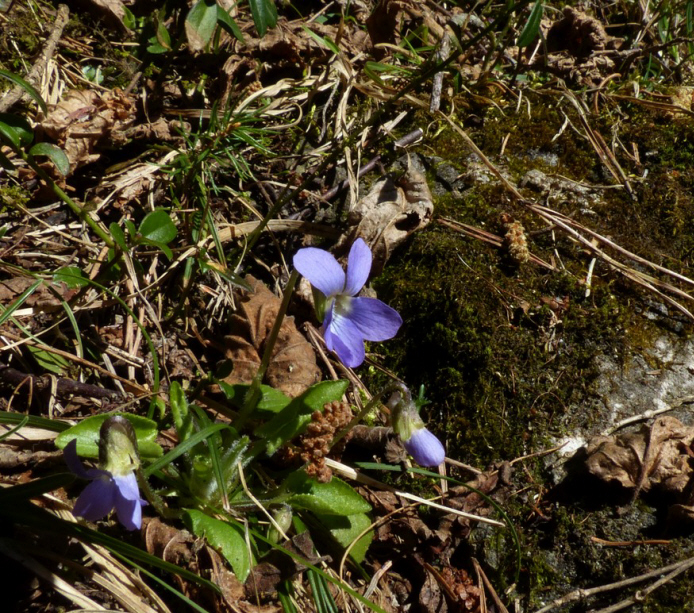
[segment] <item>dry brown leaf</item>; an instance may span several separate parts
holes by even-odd
[[[547,34],[547,47],[550,52],[566,50],[576,58],[586,58],[598,51],[604,50],[610,39],[600,21],[586,14],[571,7],[564,7],[563,18],[553,23]]]
[[[326,61],[332,57],[332,52],[305,31],[303,26],[307,24],[302,20],[290,21],[280,18],[276,27],[268,31],[262,38],[248,40],[245,52],[254,57],[260,54],[265,57],[297,64],[304,66],[315,63],[322,58]],[[359,55],[368,44],[368,36],[361,29],[351,25],[344,26],[339,37],[340,47],[351,57]],[[338,27],[328,24],[321,24],[314,21],[307,26],[310,30],[319,36],[333,41],[338,40]]]
[[[209,572],[210,579],[220,588],[222,597],[226,603],[226,607],[213,594],[197,585],[186,582],[180,577],[175,577],[182,591],[197,602],[208,601],[212,610],[221,612],[243,607],[245,592],[243,584],[238,580],[220,554],[207,545],[199,547],[200,539],[196,539],[191,533],[168,524],[156,518],[144,518],[144,531],[145,545],[148,552],[164,560],[185,568],[195,573]]]
[[[226,357],[232,361],[233,369],[231,374],[223,380],[230,384],[251,382],[257,373],[265,347],[265,343],[277,317],[281,301],[261,282],[248,275],[247,280],[253,289],[253,293],[245,293],[240,296],[239,313],[231,317],[233,333],[225,337]],[[298,331],[292,317],[286,317],[282,324],[265,377],[265,382],[292,397],[298,396],[309,387],[320,380],[320,373],[312,347]]]
[[[96,6],[105,16],[110,23],[117,24],[123,30],[127,30],[127,29],[124,23],[125,15],[124,3],[120,0],[90,0],[92,4]]]
[[[431,194],[425,177],[410,165],[406,172],[397,182],[388,177],[375,183],[370,192],[355,205],[348,215],[348,222],[352,227],[340,240],[337,247],[338,252],[344,250],[358,238],[363,238],[371,248],[373,255],[372,276],[377,276],[383,269],[393,250],[411,234],[429,224],[432,218],[434,206]]]
[[[273,551],[264,557],[263,561],[253,568],[245,583],[247,596],[250,600],[256,594],[270,594],[276,591],[280,581],[291,578],[308,568],[300,562],[278,551]],[[314,545],[309,532],[305,531],[294,536],[289,540],[282,544],[283,548],[314,564],[318,563],[321,559],[316,553]]]
[[[627,488],[642,488],[645,492],[656,486],[664,491],[675,494],[681,494],[686,490],[694,471],[691,465],[691,457],[687,452],[694,440],[694,428],[684,425],[674,417],[660,417],[651,427],[643,426],[637,433],[628,433],[615,436],[601,436],[593,438],[586,447],[587,457],[586,462],[589,473],[607,482],[616,482]]]
[[[40,127],[46,136],[55,141],[65,152],[70,163],[70,172],[84,165],[98,160],[100,156],[99,148],[122,146],[126,141],[125,129],[135,120],[135,110],[133,102],[123,93],[116,89],[102,94],[89,90],[71,90],[51,111]]]
[[[65,283],[52,283],[53,291],[43,284],[39,285],[29,297],[24,301],[22,306],[31,307],[46,311],[50,311],[61,308],[61,302],[58,296],[62,296],[64,300],[68,300],[75,295],[79,290],[69,289]],[[25,277],[16,277],[11,279],[5,280],[0,282],[0,304],[4,305],[8,305],[16,299],[26,290],[36,282],[36,279]]]

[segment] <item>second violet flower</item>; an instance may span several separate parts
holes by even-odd
[[[324,250],[310,247],[300,249],[293,258],[294,267],[322,294],[324,305],[317,304],[318,316],[323,318],[323,333],[327,348],[335,352],[344,365],[354,368],[362,364],[365,357],[364,341],[383,341],[394,337],[402,324],[402,319],[396,311],[377,299],[357,296],[368,279],[372,263],[372,253],[365,241],[359,237],[353,244],[349,253],[346,273],[332,254]]]

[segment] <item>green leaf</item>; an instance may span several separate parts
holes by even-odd
[[[315,40],[320,44],[327,48],[335,54],[339,54],[340,51],[338,46],[329,38],[320,36],[304,25],[302,23],[301,28]]]
[[[148,40],[149,44],[146,49],[149,53],[156,55],[165,53],[171,49],[162,46],[158,43],[156,37],[153,37]]]
[[[144,238],[150,241],[167,244],[173,240],[177,234],[177,230],[175,225],[168,213],[162,209],[157,209],[150,213],[144,218],[139,227],[139,234]]]
[[[175,381],[171,383],[169,391],[169,400],[171,411],[179,441],[183,442],[192,434],[192,417],[189,412],[188,403],[180,383]]]
[[[365,513],[358,513],[346,516],[315,514],[317,518],[325,528],[327,528],[332,536],[343,548],[347,548],[355,539],[360,534],[372,524],[372,519]],[[358,563],[362,562],[370,545],[373,538],[373,531],[370,531],[360,538],[358,542],[350,550],[350,556]]]
[[[54,281],[65,283],[70,289],[85,287],[89,285],[89,279],[85,276],[83,271],[79,267],[73,266],[68,267],[62,267],[55,272],[53,276]]]
[[[113,239],[118,246],[125,252],[127,252],[128,248],[124,233],[121,227],[117,223],[113,222],[109,225],[109,230]]]
[[[281,391],[266,385],[260,385],[261,397],[256,407],[257,411],[268,413],[277,413],[287,406],[291,402],[291,398],[282,393]],[[242,408],[244,404],[246,394],[250,387],[250,384],[229,384],[222,381],[217,381],[220,387],[229,401],[238,408]]]
[[[322,411],[325,404],[340,399],[348,387],[349,381],[327,381],[316,384],[294,399],[268,422],[256,428],[255,433],[258,437],[265,439],[267,455],[271,455],[286,442],[302,432],[311,421],[311,414],[315,411]]]
[[[87,418],[76,425],[61,433],[55,438],[55,445],[62,450],[73,439],[77,439],[77,452],[80,456],[98,458],[99,431],[102,424],[106,419],[115,414],[102,414]],[[164,450],[155,442],[158,432],[156,422],[144,417],[128,414],[122,416],[130,421],[136,433],[140,455],[145,458],[156,458],[162,456]]]
[[[318,410],[322,411],[325,404],[335,401],[341,400],[349,385],[349,381],[345,380],[338,380],[336,381],[325,381],[314,385],[307,390],[299,397],[306,406],[312,411]]]
[[[36,346],[28,346],[28,349],[40,366],[47,371],[57,375],[63,375],[69,365],[68,361],[61,356],[51,353]]]
[[[162,15],[155,16],[156,26],[155,35],[147,40],[151,44],[147,47],[147,51],[154,54],[160,54],[172,50],[171,39],[169,33],[164,24],[164,19]]]
[[[20,77],[12,73],[0,69],[0,77],[4,78],[23,88],[39,105],[44,114],[48,114],[47,105],[37,90],[26,81]]]
[[[49,157],[61,174],[64,176],[68,175],[70,169],[69,160],[66,154],[58,146],[48,143],[38,143],[30,149],[29,154],[34,157],[37,156],[45,156]]]
[[[33,131],[29,123],[23,118],[19,116],[7,113],[0,113],[0,121],[13,128],[19,138],[21,146],[27,147],[31,143],[34,136]]]
[[[256,29],[260,37],[264,36],[268,28],[271,28],[275,26],[277,22],[277,10],[272,0],[249,0],[252,15]]]
[[[185,22],[185,28],[186,34],[191,51],[201,51],[208,45],[214,33],[218,19],[218,8],[215,0],[200,0],[192,7],[187,16]]]
[[[296,471],[289,476],[285,482],[286,491],[293,493],[286,502],[293,507],[311,511],[318,514],[339,515],[352,515],[358,513],[365,513],[371,510],[371,506],[348,484],[334,476],[329,483],[320,483],[302,471]]]
[[[517,46],[522,48],[531,45],[536,38],[539,32],[540,24],[543,13],[543,0],[537,0],[517,41]]]
[[[255,560],[248,548],[242,528],[238,525],[213,518],[200,511],[192,509],[184,509],[184,521],[190,530],[199,537],[204,537],[212,547],[220,551],[230,564],[238,580],[243,583],[250,573],[251,568],[255,565]]]
[[[140,239],[138,242],[143,245],[149,245],[155,247],[164,253],[169,260],[173,260],[173,253],[171,249],[163,242],[155,241],[147,239]]]
[[[136,237],[138,232],[134,224],[131,220],[125,218],[124,223],[124,224],[129,234],[132,238]]]
[[[0,121],[0,141],[3,141],[5,144],[18,151],[21,149],[21,141],[19,135],[15,129],[11,126],[4,122]]]
[[[138,24],[137,19],[133,13],[125,6],[121,5],[124,11],[123,23],[127,28],[131,30],[135,30]]]
[[[236,22],[227,11],[220,6],[218,6],[217,15],[217,19],[220,26],[238,39],[241,43],[245,43],[242,31],[241,31]]]

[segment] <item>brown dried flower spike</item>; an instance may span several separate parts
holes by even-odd
[[[347,425],[352,418],[352,410],[348,403],[337,401],[325,404],[323,412],[315,411],[312,415],[312,422],[308,425],[307,430],[300,438],[300,457],[303,462],[307,462],[306,472],[310,476],[315,476],[319,482],[324,483],[330,481],[332,474],[331,469],[326,465],[325,458],[331,451],[330,447],[335,434]],[[343,448],[348,437],[344,437],[335,447]]]
[[[503,247],[510,260],[517,266],[525,263],[529,260],[530,256],[524,229],[521,223],[515,220],[509,214],[503,213],[500,218],[504,228],[505,234],[503,243]]]
[[[277,318],[281,301],[261,282],[249,275],[246,279],[253,289],[253,293],[245,293],[239,297],[239,312],[231,317],[233,334],[225,336],[225,357],[233,362],[233,371],[223,380],[227,383],[250,383],[258,371],[267,338]],[[264,382],[292,397],[298,396],[309,387],[320,380],[320,371],[317,365],[314,350],[297,329],[292,317],[286,317],[282,324],[265,377]]]

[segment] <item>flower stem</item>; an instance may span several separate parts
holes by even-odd
[[[402,382],[394,381],[386,386],[375,395],[371,399],[365,406],[341,431],[337,433],[332,442],[331,447],[337,443],[349,433],[353,427],[359,423],[385,395],[391,392],[398,392],[406,399],[411,400],[411,394],[408,388]]]
[[[22,158],[52,190],[55,195],[68,205],[75,214],[94,231],[94,233],[110,248],[115,248],[116,244],[112,238],[87,211],[68,196],[46,172],[34,161],[33,157],[21,150],[16,150]]]
[[[261,396],[261,392],[260,387],[266,371],[269,365],[278,336],[298,277],[298,272],[293,270],[286,285],[282,302],[278,311],[277,318],[267,339],[261,363],[244,399],[244,404],[233,424],[239,432],[255,408]]]

